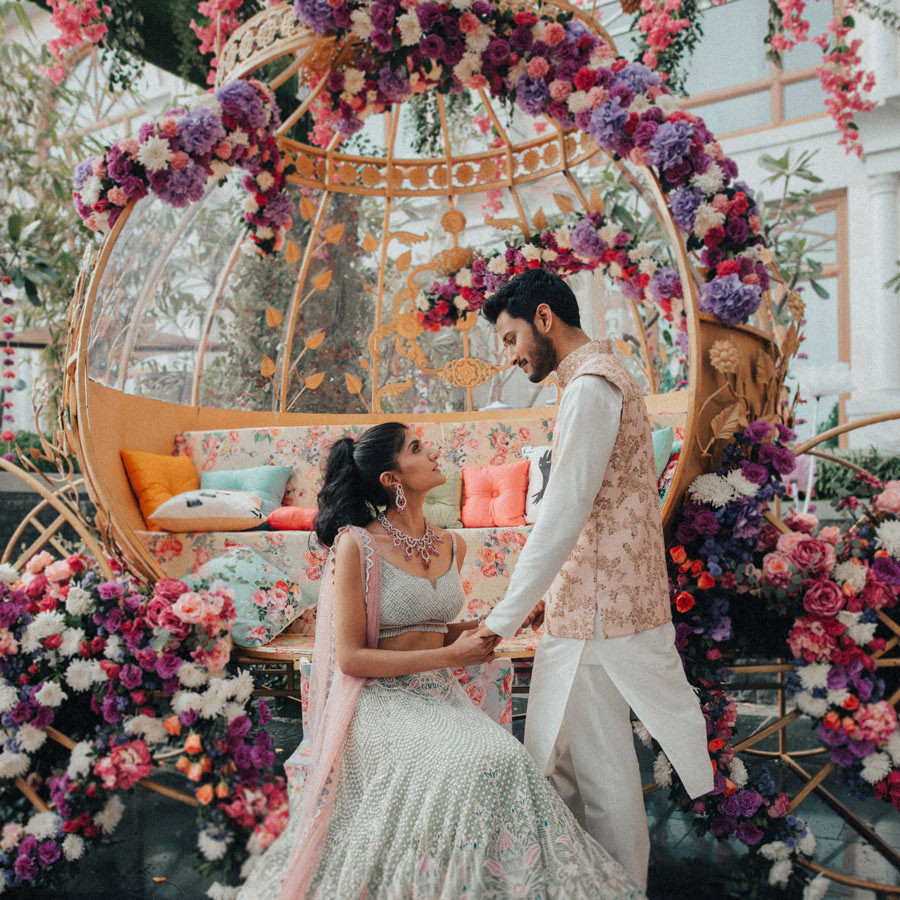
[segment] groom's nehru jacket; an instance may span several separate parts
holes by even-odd
[[[540,598],[545,598],[545,633],[536,654],[526,727],[526,746],[561,792],[591,832],[640,884],[645,884],[649,846],[640,777],[629,718],[629,706],[658,741],[693,797],[711,790],[713,777],[703,717],[675,650],[651,431],[640,387],[606,341],[590,341],[565,357],[556,369],[563,392],[554,433],[551,474],[534,529],[516,565],[506,596],[486,619],[488,629],[510,638]]]

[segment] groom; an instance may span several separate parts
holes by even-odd
[[[610,341],[591,341],[582,329],[575,295],[562,279],[541,269],[530,269],[509,281],[486,301],[482,312],[495,326],[510,359],[536,384],[556,370],[562,390],[554,436],[551,475],[534,529],[516,565],[506,595],[481,626],[484,637],[512,637],[524,623],[547,624],[535,656],[525,736],[526,747],[583,824],[642,888],[646,887],[650,842],[629,712],[630,707],[662,747],[692,798],[714,787],[705,722],[675,647],[650,427],[639,385],[611,351]]]

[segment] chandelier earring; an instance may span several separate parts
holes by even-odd
[[[407,500],[401,484],[399,482],[396,486],[395,495],[395,505],[397,510],[401,512],[407,507]]]

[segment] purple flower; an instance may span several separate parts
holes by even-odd
[[[657,303],[676,297],[683,297],[683,291],[680,278],[676,270],[670,267],[666,267],[659,270],[650,280],[648,284],[648,293],[651,299]]]
[[[167,653],[156,661],[156,670],[160,677],[165,679],[174,677],[177,673],[183,662],[179,657],[171,653]]]
[[[442,17],[439,6],[435,3],[423,3],[416,8],[416,14],[423,32],[427,33],[433,30],[434,27]]]
[[[793,453],[787,448],[781,447],[771,444],[764,444],[760,447],[759,458],[761,463],[771,465],[779,474],[786,475],[791,473],[794,469],[796,465],[796,460]]]
[[[658,124],[651,119],[641,120],[632,136],[635,146],[644,149],[648,148],[658,129]]]
[[[769,478],[768,470],[763,466],[748,460],[743,460],[740,465],[742,475],[750,482],[761,486],[766,484]]]
[[[412,91],[409,81],[401,71],[394,72],[386,65],[379,73],[377,82],[379,90],[383,93],[386,99],[391,102],[401,102],[411,97]]]
[[[755,846],[760,842],[763,836],[763,832],[761,829],[749,822],[742,822],[737,826],[736,833],[737,838],[743,843],[748,846]]]
[[[272,717],[272,713],[270,708],[266,702],[261,699],[258,703],[259,723],[263,727]]]
[[[764,420],[757,420],[749,424],[744,430],[742,434],[743,439],[755,444],[759,444],[768,439],[772,431],[772,425],[768,422]],[[754,483],[763,484],[766,481],[757,481]],[[751,477],[745,474],[745,477]]]
[[[33,859],[29,856],[21,854],[16,859],[14,865],[14,872],[16,877],[23,881],[28,881],[32,880],[37,872],[37,868]]]
[[[610,152],[614,152],[621,142],[625,123],[628,119],[628,111],[622,108],[617,100],[609,99],[593,112],[590,119],[589,132],[591,136],[599,146]]]
[[[184,712],[179,715],[179,721],[183,727],[191,727],[196,721],[198,717],[197,711],[192,709]]]
[[[829,690],[838,691],[842,690],[847,686],[849,679],[848,673],[839,666],[832,666],[829,671],[827,677],[827,685]]]
[[[124,589],[122,585],[115,581],[101,582],[98,586],[98,591],[101,598],[105,600],[118,599],[124,595]]]
[[[718,816],[712,819],[710,826],[711,832],[717,837],[726,837],[730,835],[734,832],[736,823],[734,819],[726,816]]]
[[[124,613],[122,609],[118,607],[114,607],[110,612],[104,621],[104,625],[111,634],[119,631],[124,621]]]
[[[215,145],[225,138],[226,132],[219,117],[210,109],[203,107],[196,107],[188,112],[179,120],[178,127],[179,136],[182,148],[189,153],[194,153],[200,155],[210,153]]]
[[[735,273],[717,278],[703,286],[699,302],[700,308],[715,315],[728,325],[738,324],[758,309],[761,302],[761,293],[758,285],[743,284]]]
[[[506,41],[499,38],[495,38],[490,42],[483,55],[483,62],[488,68],[495,69],[502,65],[508,60],[510,53],[510,49],[509,45]]]
[[[76,166],[73,176],[73,187],[77,190],[81,189],[86,179],[92,175],[94,158],[92,157],[83,161]]]
[[[275,755],[271,750],[263,746],[254,746],[250,752],[250,757],[255,768],[264,769],[273,766],[275,762]]]
[[[692,519],[691,524],[698,534],[705,535],[713,535],[717,534],[720,528],[718,520],[715,514],[709,509],[705,507],[698,507]]]
[[[270,198],[263,209],[264,217],[273,225],[277,227],[285,226],[292,216],[293,210],[292,202],[287,194],[283,192],[279,192]]]
[[[510,45],[512,49],[521,54],[527,52],[532,47],[534,40],[532,29],[527,26],[519,26],[514,30],[510,36]]]
[[[694,225],[695,213],[703,198],[702,191],[692,188],[680,187],[668,195],[668,204],[674,220],[681,231],[685,233],[690,232]]]
[[[393,39],[390,33],[384,30],[373,30],[370,35],[370,40],[375,47],[382,53],[390,53],[393,48]]]
[[[628,63],[622,71],[617,74],[616,80],[625,84],[635,94],[644,93],[649,87],[660,83],[660,75],[641,63]]]
[[[240,715],[231,721],[228,726],[228,732],[230,737],[243,738],[248,734],[251,728],[251,721],[249,717],[245,715]]]
[[[730,617],[726,616],[721,616],[715,620],[709,629],[708,634],[711,640],[717,643],[731,639],[732,635],[732,623]]]
[[[294,11],[300,21],[314,31],[320,33],[325,33],[335,29],[332,7],[326,0],[295,0]]]
[[[38,860],[41,866],[48,866],[57,861],[60,856],[60,851],[58,846],[54,840],[45,840],[38,845],[37,852]]]
[[[395,7],[390,3],[374,3],[371,8],[370,15],[372,23],[375,29],[384,30],[388,31],[393,27],[396,13]]]
[[[530,115],[537,116],[543,111],[549,98],[549,91],[546,81],[542,79],[533,79],[523,74],[519,77],[516,87],[516,101],[520,108]]]
[[[439,59],[443,54],[445,47],[443,39],[439,36],[435,34],[425,34],[420,42],[420,49],[426,56],[432,59]]]
[[[253,759],[251,753],[251,749],[246,743],[242,743],[233,750],[233,759],[235,764],[238,769],[249,769],[253,767]]]
[[[666,168],[682,162],[690,154],[693,132],[693,126],[688,121],[676,121],[674,122],[665,122],[660,126],[651,142],[648,159],[651,164],[662,168]]]
[[[31,720],[31,725],[35,728],[40,729],[44,729],[47,725],[51,724],[54,718],[54,712],[52,708],[39,705],[37,711]]]
[[[877,557],[872,564],[871,569],[872,571],[882,583],[889,585],[900,585],[900,565],[894,560],[889,557]]]
[[[176,208],[187,207],[190,203],[198,201],[203,197],[208,177],[206,170],[201,166],[192,162],[185,170],[172,170],[166,184],[155,191],[161,200]]]
[[[592,213],[580,221],[572,231],[570,238],[572,250],[579,255],[588,259],[599,259],[602,253],[607,249],[607,245],[600,239],[596,230],[603,225],[602,216],[598,213]]]
[[[224,86],[216,92],[216,97],[222,107],[223,112],[236,118],[254,128],[260,128],[266,126],[266,110],[262,98],[257,90],[247,82],[236,80]],[[327,0],[311,0],[311,4],[326,6],[330,15],[331,7],[327,5]]]
[[[788,427],[780,423],[776,423],[776,428],[778,432],[779,440],[783,443],[791,443],[796,439],[796,435],[794,431]]]
[[[723,798],[718,804],[717,809],[722,815],[735,818],[742,814],[741,809],[741,804],[737,792]]]
[[[743,817],[748,818],[752,817],[759,807],[762,802],[762,797],[756,791],[748,790],[742,790],[737,795],[740,801],[740,813]]]
[[[634,99],[634,95],[625,84],[617,83],[609,91],[609,97],[618,99],[620,106],[626,109],[630,106]]]
[[[141,685],[143,678],[142,670],[139,666],[129,663],[124,666],[120,673],[120,679],[123,686],[132,691]]]
[[[130,175],[121,182],[121,186],[130,199],[140,199],[146,196],[148,192],[147,186],[141,178]]]
[[[729,216],[726,222],[725,229],[727,237],[735,244],[739,245],[743,245],[746,241],[749,235],[749,227],[746,220],[742,217],[734,216]]]

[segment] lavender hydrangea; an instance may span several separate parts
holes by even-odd
[[[596,143],[605,150],[614,152],[619,144],[625,123],[628,119],[628,112],[620,106],[618,99],[612,99],[605,102],[592,113],[589,126],[589,133]]]
[[[662,168],[668,168],[679,164],[689,157],[692,144],[693,130],[692,123],[685,121],[667,121],[660,126],[651,141],[648,159],[652,165]]]
[[[663,267],[650,280],[647,287],[648,293],[653,302],[660,303],[664,300],[683,296],[681,281],[677,271],[670,267]]]
[[[540,115],[543,111],[549,98],[549,89],[545,79],[533,79],[524,74],[519,77],[516,87],[516,102],[523,111],[532,116]]]
[[[318,33],[326,33],[336,28],[332,8],[326,0],[295,0],[294,11],[300,21],[314,31]]]
[[[282,192],[270,197],[264,208],[265,217],[270,223],[276,227],[281,227],[286,225],[291,219],[293,211],[293,206],[289,196]]]
[[[570,239],[572,250],[579,255],[587,259],[598,259],[606,248],[605,244],[599,237],[596,229],[603,224],[599,213],[593,213],[582,219],[571,232]]]
[[[252,128],[260,128],[266,126],[266,110],[261,96],[253,86],[246,82],[238,80],[226,85],[216,93],[216,97],[222,107],[223,112],[247,122]]]
[[[681,186],[668,195],[668,203],[673,219],[680,230],[685,233],[689,233],[693,227],[696,211],[703,199],[703,193],[698,189]]]
[[[156,191],[160,199],[176,208],[185,207],[193,202],[199,201],[203,196],[208,176],[204,168],[192,162],[185,170],[173,170],[169,173],[165,184],[161,185]]]
[[[72,182],[75,189],[80,191],[86,179],[92,175],[93,163],[93,158],[89,158],[78,164],[75,169]]]
[[[639,63],[628,63],[622,71],[617,74],[616,80],[626,85],[632,93],[637,94],[644,93],[649,87],[660,83],[660,76],[646,65]]]
[[[389,102],[401,102],[409,98],[412,92],[409,80],[400,71],[395,72],[385,65],[379,73],[377,82],[379,90]]]
[[[178,126],[179,136],[182,148],[189,153],[204,154],[210,153],[214,146],[224,139],[226,134],[220,118],[212,110],[202,107],[196,107],[185,114],[179,121]]]
[[[700,308],[715,315],[728,325],[734,325],[740,323],[748,316],[757,310],[761,302],[761,293],[758,285],[742,283],[736,273],[715,279],[704,285],[699,301]]]

